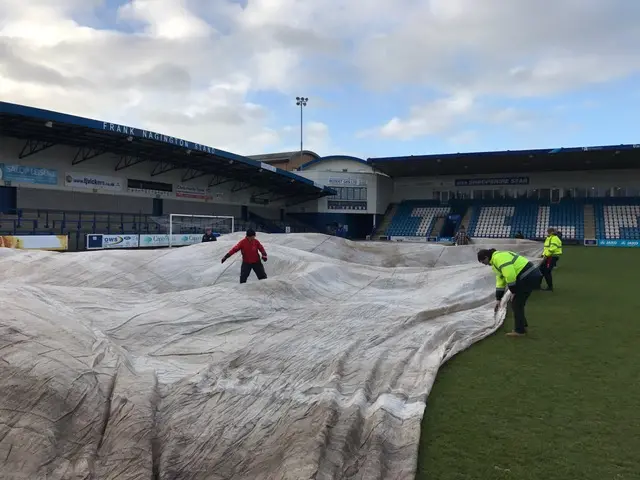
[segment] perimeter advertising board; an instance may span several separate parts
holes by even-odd
[[[139,246],[142,248],[169,247],[169,235],[165,234],[158,234],[154,235],[145,234],[140,235]],[[172,246],[186,246],[201,243],[202,239],[202,234],[176,234],[171,236],[172,238]]]
[[[124,184],[122,179],[115,177],[91,174],[68,172],[65,175],[65,187],[102,191],[119,192],[123,190]]]
[[[94,234],[86,236],[86,247],[88,250],[99,249],[115,249],[134,248],[138,248],[139,244],[139,235],[119,235]]]
[[[60,251],[67,251],[69,247],[68,244],[68,235],[23,235],[21,236],[0,236],[0,248],[10,248],[24,250],[37,250]]]
[[[142,248],[160,248],[169,246],[169,235],[165,234],[117,235],[90,234],[86,236],[86,247],[88,250],[111,249]],[[186,246],[201,243],[202,239],[202,234],[176,234],[172,236],[172,246]]]
[[[640,248],[640,240],[611,239],[606,239],[597,241],[597,246],[602,247],[613,247],[634,248]]]

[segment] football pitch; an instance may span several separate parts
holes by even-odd
[[[534,480],[617,480],[640,479],[640,249],[609,249],[566,247],[558,270],[554,271],[555,293],[535,292],[528,304],[529,338],[505,338],[504,333],[513,327],[513,318],[509,313],[504,325],[497,333],[455,357],[441,369],[429,398],[423,422],[417,480],[503,479]]]

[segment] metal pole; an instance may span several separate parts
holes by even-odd
[[[296,103],[300,108],[300,163],[302,163],[303,151],[303,108],[307,106],[308,98],[306,97],[296,97]]]

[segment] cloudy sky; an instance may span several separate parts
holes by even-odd
[[[242,154],[265,153],[299,148],[299,111],[294,103],[297,94],[310,97],[305,113],[305,147],[323,155],[344,153],[364,157],[467,151],[631,143],[640,143],[640,2],[631,0],[118,0],[0,0],[0,100],[29,105],[150,129]]]

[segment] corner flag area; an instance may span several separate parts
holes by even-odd
[[[640,349],[637,342],[640,336],[638,280],[635,265],[640,264],[640,252],[633,249],[597,249],[570,247],[565,250],[562,266],[556,272],[557,292],[548,294],[539,291],[529,303],[530,338],[506,342],[501,331],[457,356],[442,367],[429,398],[423,421],[417,479],[459,480],[468,479],[568,480],[637,479],[640,471],[640,422],[638,414]],[[507,317],[504,328],[510,327],[512,319]]]

